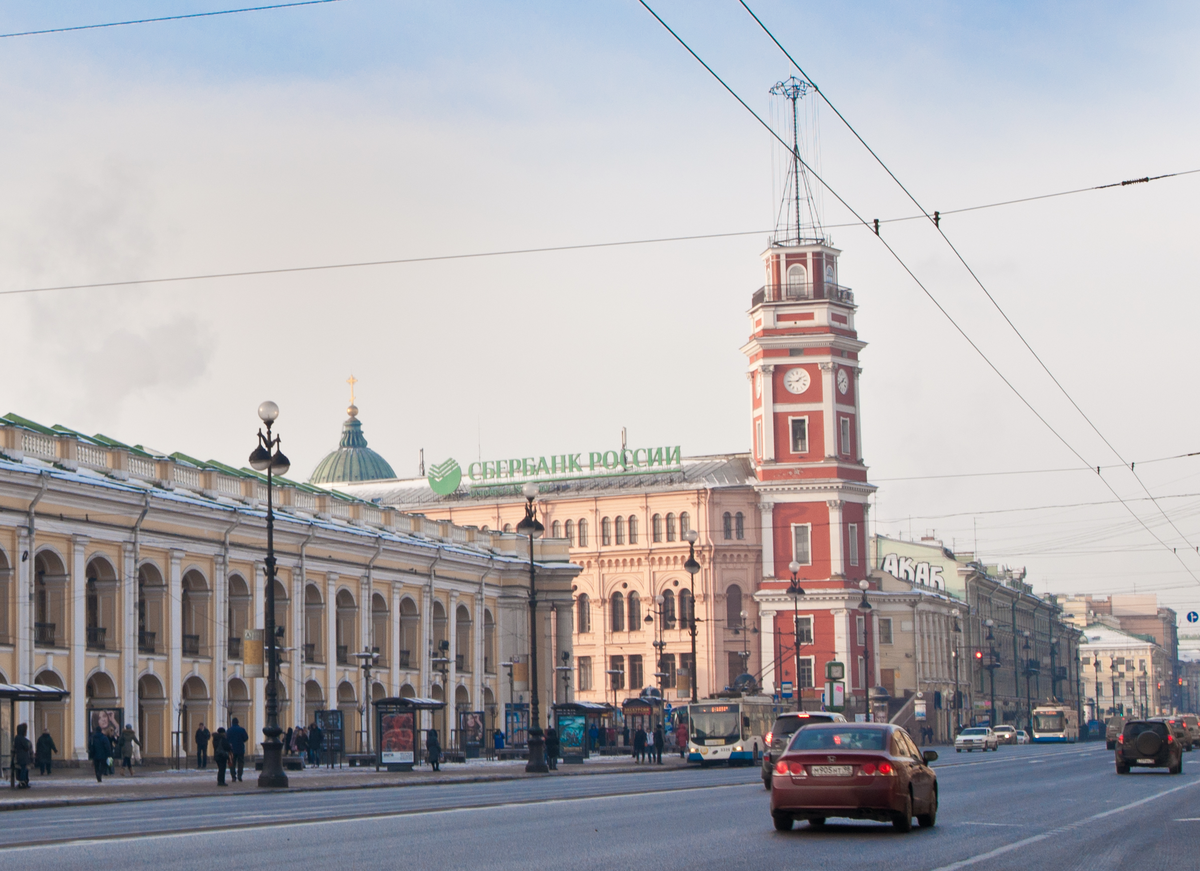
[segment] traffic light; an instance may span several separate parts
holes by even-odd
[[[974,654],[976,660],[982,660],[983,656],[983,654],[981,650],[976,650]]]

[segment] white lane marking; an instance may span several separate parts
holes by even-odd
[[[1200,780],[1196,780],[1176,787],[1165,790],[1124,805],[1098,813],[1094,815],[1052,830],[1011,843],[984,853],[933,869],[930,871],[953,871],[976,864],[1053,837],[1113,815],[1132,809],[1173,793],[1197,786]]]
[[[1010,824],[994,822],[972,821],[963,821],[956,824],[961,825],[976,825],[1002,827],[1022,827],[1022,824]]]
[[[1195,818],[1183,818],[1174,820],[1177,822],[1200,822],[1200,817]]]

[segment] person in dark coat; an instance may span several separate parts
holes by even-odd
[[[292,744],[294,732],[293,727],[289,727],[283,737],[283,749],[282,751],[285,756],[290,755],[293,751],[293,744]]]
[[[35,760],[41,774],[50,775],[52,766],[52,753],[59,752],[48,730],[44,728],[42,733],[39,737],[36,745]]]
[[[597,749],[599,736],[599,730],[596,724],[592,723],[589,728],[588,732],[589,750],[594,751]]]
[[[639,726],[634,734],[633,741],[633,756],[638,763],[641,763],[646,753],[646,732]]]
[[[224,727],[219,727],[216,734],[212,736],[212,745],[213,757],[218,769],[218,786],[226,786],[226,772],[230,759],[229,744]]]
[[[302,765],[308,758],[309,738],[308,731],[302,726],[296,729],[292,739],[296,753],[300,758]]]
[[[549,726],[545,732],[545,743],[546,761],[550,770],[557,770],[557,763],[560,750],[560,741],[558,733],[554,726]]]
[[[440,766],[441,748],[437,730],[432,729],[427,732],[427,739],[426,743],[427,755],[433,771],[440,771]]]
[[[197,768],[202,769],[207,768],[209,743],[211,738],[211,732],[206,728],[204,723],[200,723],[199,727],[194,735],[196,745],[197,761]]]
[[[231,756],[230,773],[234,781],[243,782],[244,758],[246,750],[246,744],[249,739],[249,735],[243,727],[239,725],[238,718],[234,717],[230,728],[226,733],[226,738],[228,742]]]
[[[89,743],[89,758],[92,760],[97,781],[102,782],[103,775],[108,771],[109,763],[113,753],[113,747],[110,739],[101,729],[97,724]]]
[[[623,726],[622,733],[622,746],[629,747],[630,745],[630,732],[628,724]]]
[[[121,759],[122,775],[133,776],[132,765],[132,759],[135,745],[141,746],[131,725],[127,723],[118,740],[118,751],[115,755]]]
[[[29,788],[29,767],[33,760],[34,748],[27,736],[28,724],[22,723],[17,726],[16,735],[11,744],[12,760],[12,765],[15,771],[15,777],[19,788]]]
[[[310,763],[318,766],[320,761],[319,755],[322,748],[324,735],[322,729],[313,721],[308,730],[308,750]]]
[[[653,737],[653,761],[658,764],[662,764],[662,754],[665,744],[665,738],[662,724],[657,724],[654,730]]]

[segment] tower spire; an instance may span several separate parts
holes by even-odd
[[[799,128],[798,105],[810,86],[807,81],[792,76],[785,80],[777,83],[770,88],[770,94],[782,97],[791,102],[793,134],[792,165],[789,174],[791,185],[791,197],[786,186],[774,238],[774,244],[802,244],[806,241],[824,242],[824,237],[804,162],[801,158],[799,146]],[[802,221],[801,212],[802,200],[805,205],[810,220],[806,226]],[[809,229],[812,238],[806,239],[804,229]],[[790,224],[794,217],[794,225]]]

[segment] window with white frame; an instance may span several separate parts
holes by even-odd
[[[859,614],[856,618],[856,630],[857,644],[862,647],[865,643],[865,617]]]
[[[840,417],[841,443],[841,452],[846,455],[852,455],[850,440],[850,417]]]
[[[812,616],[802,616],[796,619],[799,631],[799,640],[801,645],[813,643],[812,624]]]
[[[811,550],[811,524],[794,524],[792,528],[793,536],[793,559],[801,565],[812,565]]]
[[[577,659],[578,675],[578,687],[580,691],[588,691],[593,688],[592,679],[593,679],[592,660],[591,656],[582,656]]]
[[[882,618],[878,618],[879,630],[879,644],[893,644],[893,631],[892,618]]]
[[[808,453],[808,417],[794,417],[789,419],[791,440],[791,451],[794,453]]]
[[[814,687],[814,657],[801,657],[799,661],[799,671],[796,683],[798,688]]]
[[[859,550],[858,527],[858,523],[850,523],[848,526],[849,548],[849,562],[851,566],[859,566]]]

